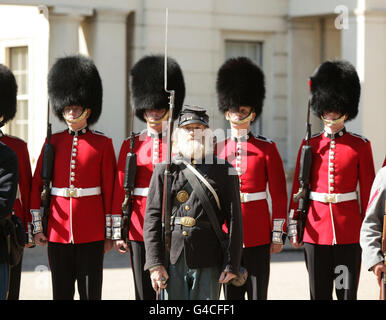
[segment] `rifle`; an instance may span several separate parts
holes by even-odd
[[[164,250],[164,266],[167,271],[168,269],[170,258],[171,236],[170,219],[171,221],[171,195],[170,193],[172,182],[171,166],[172,136],[174,121],[173,119],[175,91],[173,90],[168,90],[167,85],[167,32],[168,10],[166,7],[166,21],[165,44],[164,69],[164,91],[169,94],[169,113],[167,133],[167,148],[166,163],[164,175],[163,187],[162,210],[162,242]],[[161,289],[157,296],[158,300],[164,300],[164,289]]]
[[[43,189],[41,193],[41,200],[40,215],[42,220],[43,232],[46,237],[47,235],[47,228],[49,215],[51,195],[51,182],[53,177],[54,161],[54,153],[55,153],[53,145],[50,144],[51,134],[52,136],[51,125],[49,122],[49,102],[48,105],[48,111],[47,118],[48,116],[47,125],[47,135],[46,142],[43,149],[42,169],[41,173],[41,177],[43,181]]]
[[[135,135],[132,131],[130,138],[130,152],[126,154],[125,173],[124,178],[123,187],[125,191],[125,196],[124,201],[122,204],[122,209],[123,217],[121,233],[122,240],[129,244],[128,237],[132,211],[132,200],[135,184],[135,180],[137,168],[137,156],[134,152]]]
[[[289,224],[289,237],[297,237],[297,242],[301,243],[303,239],[304,231],[305,226],[310,202],[309,196],[310,192],[309,186],[311,169],[312,163],[312,147],[308,144],[311,137],[310,110],[310,99],[308,102],[307,120],[306,127],[307,125],[305,141],[307,143],[302,147],[300,161],[300,167],[299,174],[298,178],[300,185],[298,192],[293,196],[294,201],[298,203],[298,208],[297,210],[290,219],[294,221]]]
[[[382,243],[382,247],[381,249],[384,256],[385,258],[386,252],[386,200],[385,202],[385,211],[383,221]],[[382,273],[381,279],[380,290],[380,300],[386,300],[386,278],[385,273]],[[386,265],[386,260],[384,257],[384,265]]]

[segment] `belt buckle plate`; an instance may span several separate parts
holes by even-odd
[[[325,194],[324,198],[325,202],[330,203],[336,203],[336,194]]]
[[[78,193],[76,188],[67,188],[66,191],[66,196],[69,197],[77,198],[78,197]]]
[[[182,225],[186,227],[192,227],[196,224],[196,220],[193,218],[189,216],[188,216],[181,217],[181,221],[180,219],[181,225]]]
[[[240,193],[240,198],[241,202],[245,202],[245,200],[244,193]]]

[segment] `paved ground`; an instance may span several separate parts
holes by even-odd
[[[308,283],[308,275],[305,267],[303,251],[299,250],[283,250],[285,251],[272,256],[270,281],[268,299],[273,300],[309,300]],[[20,300],[52,300],[50,273],[48,267],[48,262],[45,248],[38,247],[25,250],[23,262],[23,268],[20,293]],[[102,298],[105,300],[130,300],[134,299],[134,290],[132,277],[128,255],[121,255],[115,252],[111,251],[105,256],[104,269],[103,292]],[[374,300],[378,299],[378,286],[373,274],[362,268],[358,294],[358,300]],[[79,299],[76,294],[75,299]]]

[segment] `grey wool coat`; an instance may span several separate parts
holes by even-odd
[[[383,225],[383,221],[385,213],[386,189],[386,167],[379,170],[374,180],[371,191],[370,198],[366,212],[366,215],[362,224],[360,236],[360,244],[362,248],[362,260],[365,267],[370,271],[374,265],[384,260],[384,257],[381,248]]]

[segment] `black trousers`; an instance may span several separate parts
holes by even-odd
[[[9,289],[8,296],[7,300],[19,300],[20,287],[21,279],[22,263],[22,259],[21,257],[19,264],[16,265],[12,267],[10,267],[9,272],[10,272],[9,277]]]
[[[104,247],[104,241],[99,241],[95,242],[78,244],[65,244],[48,242],[48,256],[51,272],[52,279],[53,297],[54,300],[72,300],[75,292],[75,281],[77,281],[79,295],[81,300],[101,300],[102,290],[103,269]]]
[[[132,267],[134,279],[135,291],[135,300],[156,300],[156,293],[152,287],[150,278],[150,274],[148,270],[144,271],[145,259],[145,251],[144,242],[136,241],[130,241],[132,253]]]
[[[224,295],[226,300],[245,300],[245,293],[247,293],[248,300],[266,300],[267,298],[270,270],[270,244],[247,248],[243,248],[242,259],[241,265],[248,270],[248,277],[246,282],[243,286],[239,287],[234,286],[231,284],[224,285]]]
[[[336,295],[339,300],[357,300],[357,292],[360,273],[361,261],[361,249],[359,244],[335,245],[320,245],[304,243],[306,266],[309,274],[310,296],[311,300],[332,300],[333,287],[335,281],[335,289]]]

